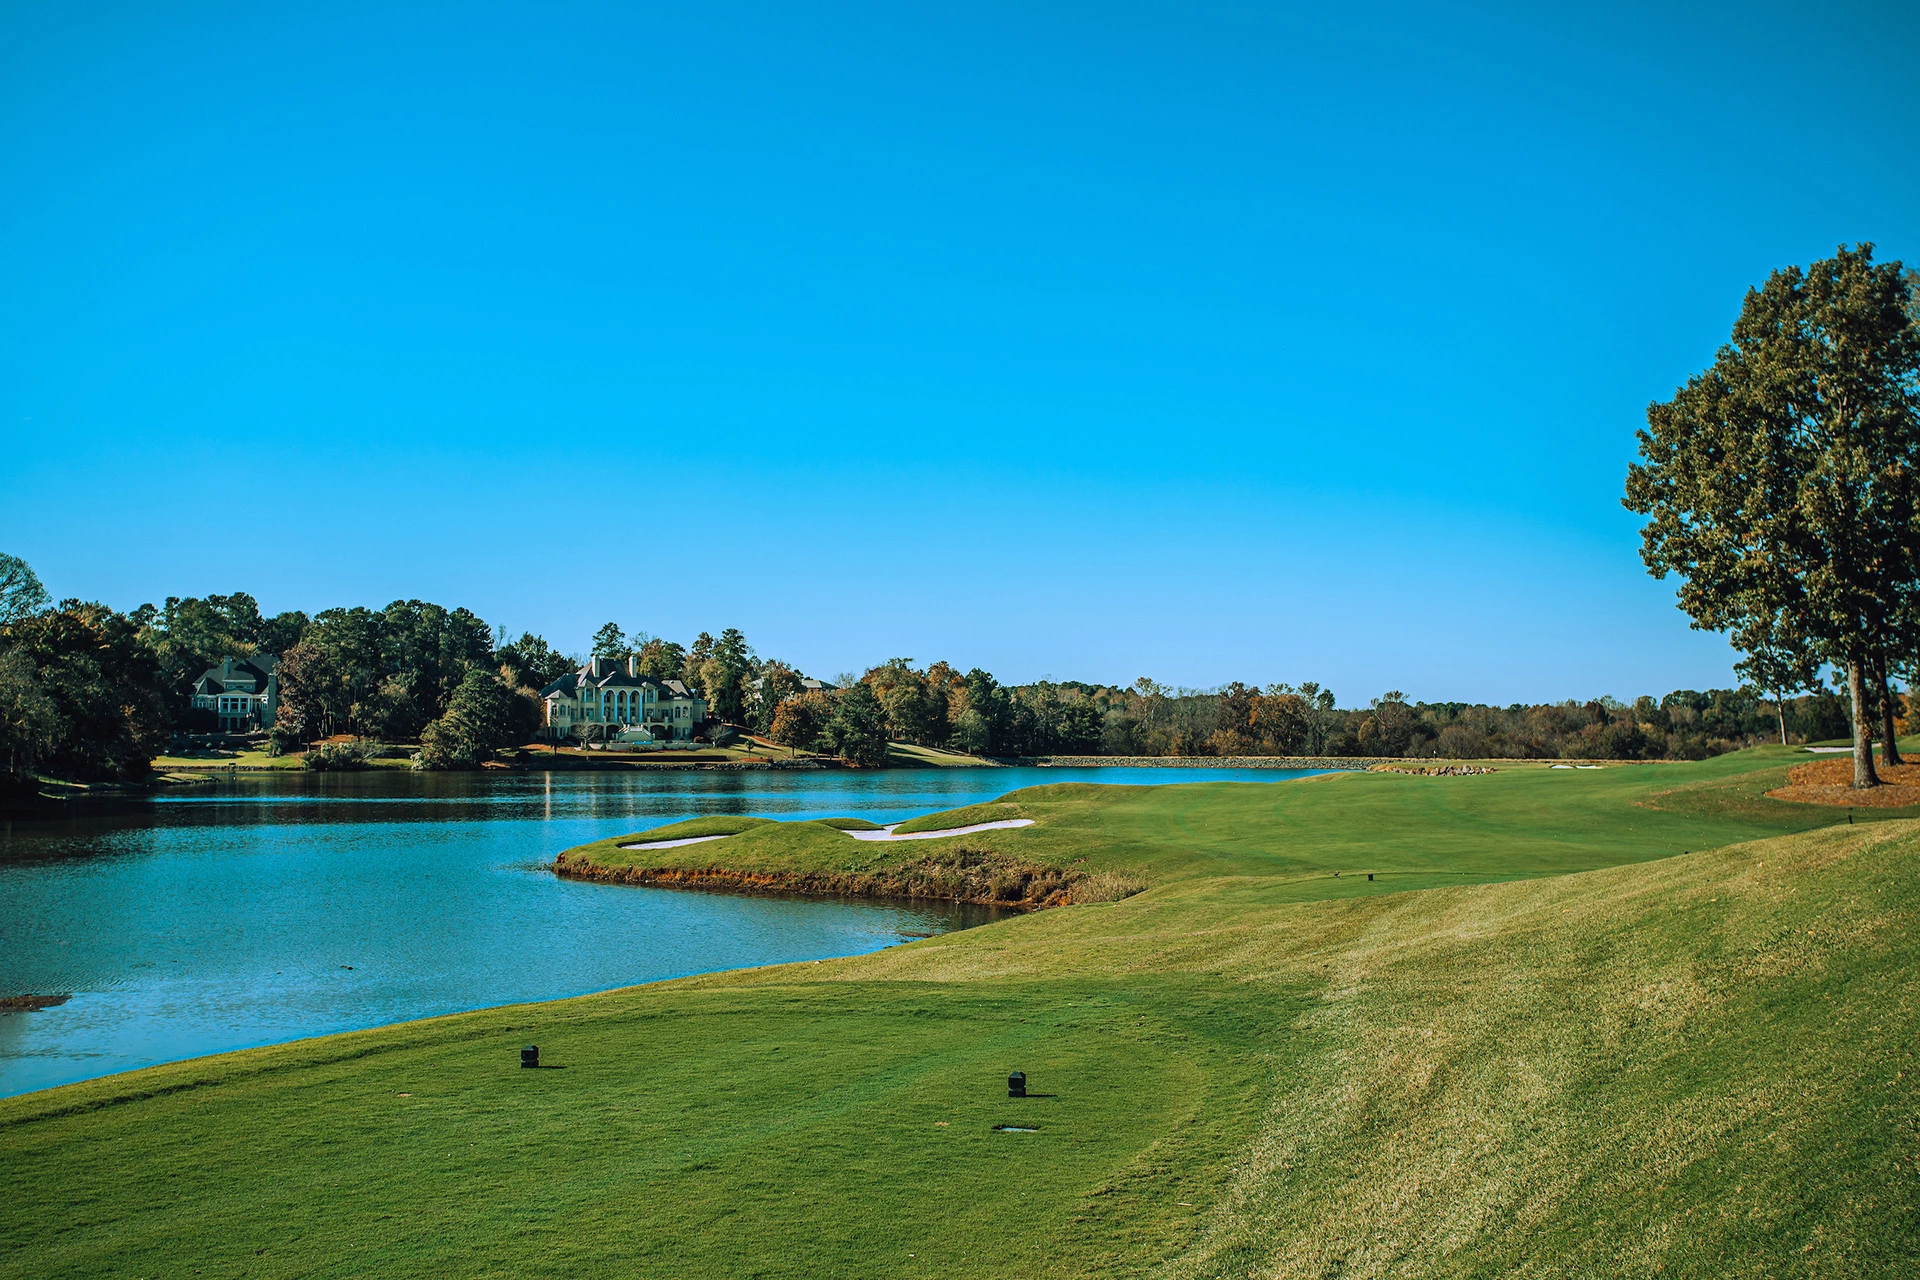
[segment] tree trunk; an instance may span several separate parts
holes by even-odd
[[[1862,660],[1856,655],[1848,660],[1847,671],[1852,713],[1854,772],[1853,788],[1866,789],[1880,785],[1873,763],[1870,721],[1871,709],[1866,697],[1866,683]]]
[[[1883,737],[1882,754],[1882,764],[1891,767],[1903,764],[1896,742],[1896,730],[1891,691],[1887,677],[1885,656],[1881,655],[1874,662],[1874,676],[1881,714],[1881,729]]]
[[[1787,734],[1784,716],[1784,702],[1783,695],[1776,690],[1776,709],[1779,723],[1780,735],[1780,742],[1783,747],[1787,745]]]

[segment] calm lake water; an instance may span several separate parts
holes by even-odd
[[[199,1055],[492,1005],[556,998],[700,972],[857,954],[994,918],[985,909],[681,892],[560,880],[543,868],[559,851],[580,843],[702,814],[753,814],[785,819],[842,815],[887,822],[982,801],[1031,784],[1073,781],[1143,784],[1236,780],[1271,783],[1300,775],[1284,771],[1114,768],[617,774],[420,775],[401,773],[240,775],[123,806],[81,809],[68,818],[0,823],[0,995],[72,993],[66,1004],[33,1012],[0,1013],[0,1096]]]

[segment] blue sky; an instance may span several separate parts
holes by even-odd
[[[1324,681],[1351,705],[1393,687],[1419,698],[1506,701],[1726,684],[1732,655],[1721,638],[1694,633],[1638,562],[1636,520],[1617,503],[1643,409],[1711,359],[1750,284],[1860,238],[1920,261],[1920,9],[1885,5],[1434,6],[28,5],[0,4],[0,547],[28,558],[53,591],[128,607],[167,596],[248,589],[270,610],[427,597],[577,649],[603,620],[678,638],[734,624],[761,650],[826,676],[896,656],[983,666],[1008,679]]]

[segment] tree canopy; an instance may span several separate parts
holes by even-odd
[[[1893,637],[1893,625],[1916,584],[1920,503],[1920,320],[1916,320],[1914,282],[1898,262],[1875,264],[1865,243],[1807,267],[1785,267],[1747,295],[1729,343],[1669,401],[1651,404],[1638,439],[1641,460],[1629,468],[1624,504],[1649,519],[1643,530],[1642,559],[1655,577],[1680,576],[1679,604],[1698,628],[1733,632],[1737,642],[1802,645],[1794,660],[1832,664],[1847,672],[1855,737],[1856,786],[1874,785],[1868,681]]]
[[[0,552],[0,626],[12,625],[50,607],[50,598],[42,583],[26,561],[12,554]]]

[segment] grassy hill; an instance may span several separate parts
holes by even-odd
[[[1693,765],[1439,778],[1352,774],[1277,784],[1031,789],[1010,800],[1035,826],[960,838],[1040,866],[1132,869],[1155,887],[1126,901],[1041,912],[855,959],[723,974],[248,1051],[0,1101],[0,1272],[25,1275],[1324,1276],[1911,1274],[1920,1261],[1920,1108],[1915,1071],[1920,821],[1866,821],[1767,800],[1788,756],[1764,751]],[[749,824],[726,840],[631,856],[782,862],[924,853],[946,841],[866,846],[818,824]],[[1025,1069],[1036,1098],[1004,1097],[1010,1069]],[[563,1070],[518,1070],[522,1042]]]

